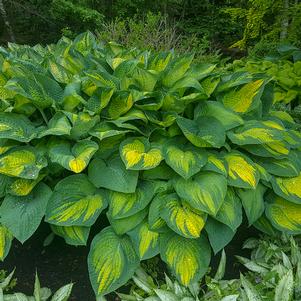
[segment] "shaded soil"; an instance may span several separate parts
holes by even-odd
[[[22,245],[18,241],[14,240],[10,253],[5,260],[4,263],[0,263],[0,269],[4,269],[9,272],[16,267],[15,275],[17,282],[16,291],[21,291],[29,295],[33,292],[34,279],[35,271],[37,270],[40,280],[42,286],[51,288],[53,292],[63,285],[71,282],[75,283],[70,301],[95,301],[94,294],[89,281],[88,270],[86,261],[89,250],[89,247],[76,247],[67,245],[62,238],[56,237],[52,243],[45,248],[43,245],[44,240],[50,232],[49,226],[44,223],[29,240]],[[253,228],[247,228],[241,227],[230,244],[226,247],[227,259],[226,279],[230,279],[239,277],[239,272],[243,269],[242,266],[237,264],[234,255],[249,256],[249,250],[242,250],[242,245],[245,240],[250,237],[258,236],[258,231]],[[214,272],[219,262],[220,255],[213,257],[211,265]],[[102,228],[96,225],[92,230],[90,236],[90,240]],[[111,301],[118,300],[113,294],[107,298]]]

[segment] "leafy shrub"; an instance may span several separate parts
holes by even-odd
[[[129,294],[118,294],[122,301],[139,301],[143,300],[160,301],[222,301],[281,300],[281,301],[300,300],[301,294],[301,267],[300,238],[293,239],[293,237],[283,236],[272,239],[266,235],[259,239],[252,238],[245,242],[244,248],[252,249],[251,259],[239,257],[239,260],[249,271],[240,276],[240,279],[223,280],[226,267],[226,256],[223,251],[219,265],[214,277],[207,275],[205,284],[195,283],[187,288],[183,286],[177,281],[173,281],[166,275],[164,284],[158,284],[158,279],[150,276],[141,268],[137,269],[133,278],[134,285]]]
[[[59,289],[53,294],[49,288],[41,287],[39,278],[36,273],[35,280],[33,296],[27,296],[23,293],[19,293],[8,294],[3,291],[10,290],[14,285],[15,279],[13,279],[14,271],[7,276],[3,279],[0,279],[0,300],[11,301],[48,301],[46,300],[53,301],[67,301],[70,297],[73,285],[72,283],[64,286]],[[51,295],[53,297],[50,299]]]
[[[92,225],[99,218],[106,224],[105,212],[110,225],[94,237],[88,258],[90,278],[96,295],[104,295],[120,287],[133,275],[140,261],[160,254],[182,284],[187,285],[198,280],[206,273],[210,260],[211,247],[216,254],[231,240],[242,221],[242,207],[250,223],[270,234],[278,230],[291,233],[301,233],[300,151],[301,134],[295,130],[297,126],[287,113],[271,110],[271,96],[266,89],[268,82],[266,78],[240,72],[223,76],[210,64],[192,64],[193,56],[176,57],[168,51],[157,54],[128,49],[114,43],[104,44],[97,42],[91,33],[79,35],[73,42],[63,37],[56,45],[28,47],[10,44],[8,49],[1,49],[1,58],[0,167],[0,195],[3,199],[0,209],[1,260],[7,255],[13,236],[23,243],[34,233],[43,218],[50,224],[54,233],[62,237],[71,245],[85,245]]]

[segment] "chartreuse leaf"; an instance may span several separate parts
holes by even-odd
[[[53,193],[47,207],[46,214],[46,220],[47,222],[61,226],[92,226],[102,211],[107,205],[106,200],[104,196],[104,192],[96,188],[89,180],[85,174],[81,174],[79,175],[73,175],[65,178],[56,185]]]
[[[195,119],[201,116],[213,117],[219,120],[226,130],[229,130],[241,125],[244,124],[244,121],[238,114],[227,108],[222,104],[218,102],[214,101],[208,101],[204,102],[200,102],[196,108],[194,114]]]
[[[228,132],[227,134],[230,140],[237,145],[260,144],[274,143],[278,141],[281,141],[285,138],[282,132],[284,129],[283,127],[279,128],[270,127],[261,122],[253,120],[251,121],[247,121],[243,126],[236,129],[232,132]]]
[[[194,145],[198,147],[214,147],[219,148],[224,145],[226,137],[225,134],[225,129],[220,121],[213,117],[201,116],[196,119],[197,120],[192,120],[181,117],[178,117],[176,121],[178,125],[181,129],[185,137]]]
[[[31,122],[27,117],[20,114],[12,113],[0,112],[0,139],[5,138],[14,140],[22,142],[28,142],[33,139],[37,137],[37,130]]]
[[[241,113],[245,113],[251,110],[256,107],[261,96],[263,89],[264,80],[261,79],[248,83],[239,88],[235,90],[232,90],[224,95],[222,99],[223,104],[228,108],[232,109],[234,112]]]
[[[185,144],[180,139],[175,139],[170,141],[164,146],[163,151],[163,155],[166,163],[181,176],[186,179],[190,178],[192,176],[200,171],[202,167],[207,163],[207,157],[206,152],[200,150],[190,145]]]
[[[0,208],[1,223],[8,228],[11,233],[22,243],[26,241],[37,229],[45,213],[47,204],[51,196],[52,191],[48,186],[43,183],[39,183],[33,190],[29,195],[21,197],[17,196],[13,196],[7,195],[4,200]]]
[[[66,242],[68,244],[76,246],[85,245],[87,244],[88,237],[89,235],[90,229],[89,227],[77,226],[65,226],[51,225],[51,230],[52,228],[53,233],[63,238]]]
[[[180,199],[177,194],[173,193],[173,194],[168,195],[163,198],[164,206],[163,205],[161,216],[166,222],[169,227],[178,234],[187,238],[195,238],[200,237],[201,231],[205,224],[207,215],[203,212],[198,211],[190,207],[188,203]]]
[[[107,212],[107,216],[110,223],[116,234],[121,235],[126,233],[132,230],[133,229],[144,220],[148,213],[148,208],[146,208],[128,217],[124,218],[116,219],[112,218],[110,212]]]
[[[140,211],[144,209],[150,202],[154,196],[155,190],[154,184],[148,181],[140,181],[137,186],[135,193],[124,193],[113,191],[107,191],[107,197],[109,205],[109,212],[112,218],[117,219],[128,217],[135,214]]]
[[[103,109],[108,105],[114,92],[114,88],[107,87],[109,88],[98,88],[92,95],[88,101],[86,105],[86,107],[88,110],[93,112],[97,114],[100,114]]]
[[[246,214],[248,219],[249,225],[251,225],[257,220],[261,217],[264,211],[264,193],[266,192],[267,188],[260,183],[259,183],[256,188],[257,189],[237,189],[237,192],[240,198],[244,208]]]
[[[196,239],[188,239],[170,232],[166,234],[161,236],[160,241],[160,253],[161,257],[173,271],[177,278],[183,285],[187,286],[192,283],[198,281],[207,271],[210,261],[211,256],[210,247],[204,235]]]
[[[283,177],[294,177],[298,176],[301,170],[301,152],[299,151],[295,151],[291,150],[287,157],[288,158],[279,159],[269,158],[268,160],[259,158],[258,161],[261,166],[268,172],[273,175]]]
[[[10,232],[4,225],[0,224],[0,260],[3,261],[7,255],[10,249],[12,240],[13,238],[12,234]]]
[[[266,206],[266,214],[268,218],[271,222],[275,228],[283,232],[286,232],[292,234],[301,234],[301,205],[294,203],[288,201],[283,198],[272,193],[271,193],[265,198],[269,201]]]
[[[151,230],[149,225],[147,221],[145,220],[128,233],[132,241],[135,248],[137,254],[139,254],[140,260],[143,260],[151,258],[155,256],[159,253],[159,233]]]
[[[88,257],[88,265],[90,278],[95,294],[99,296],[107,294],[115,290],[127,282],[133,275],[139,264],[139,259],[129,238],[126,236],[121,237],[116,235],[111,226],[104,229],[97,235],[93,239]]]
[[[230,186],[242,188],[251,188],[255,189],[259,180],[260,175],[251,159],[240,153],[236,151],[225,154],[225,159],[228,165],[228,182]]]
[[[61,112],[57,112],[50,120],[47,127],[39,128],[39,131],[38,138],[42,138],[42,137],[51,135],[54,136],[70,135],[71,127],[71,125],[67,117]]]
[[[18,177],[26,179],[36,179],[38,176],[41,169],[47,165],[46,159],[32,147],[28,146],[23,147],[17,147],[13,148],[5,153],[0,157],[0,174],[1,174],[13,177]]]
[[[298,203],[296,204],[301,204],[301,173],[299,173],[299,175],[295,177],[287,178],[277,177],[273,177],[271,180],[274,192],[285,199],[291,202]]]
[[[208,152],[208,160],[207,164],[203,167],[203,170],[212,171],[219,173],[225,176],[227,176],[227,171],[228,167],[226,162],[222,155],[215,153]]]
[[[234,231],[239,227],[242,222],[242,208],[240,200],[236,194],[235,193],[234,189],[230,187],[228,187],[227,193],[224,201],[222,205],[215,218],[217,220],[223,223],[229,227]]]
[[[226,178],[222,175],[212,172],[201,172],[191,179],[186,180],[179,178],[174,181],[174,187],[177,193],[181,198],[185,200],[194,208],[198,210],[206,212],[211,215],[215,216],[220,208],[223,202],[226,195],[227,189],[227,182]]]
[[[52,59],[49,59],[48,64],[49,69],[51,73],[55,80],[59,82],[64,84],[68,84],[71,81],[72,77],[72,73],[65,68],[61,65],[56,62]]]
[[[49,155],[50,159],[53,163],[57,163],[69,170],[75,173],[79,173],[83,171],[87,166],[95,152],[98,150],[98,146],[95,142],[88,140],[83,140],[78,142],[73,145],[69,142],[64,140],[52,139],[49,144]]]
[[[123,141],[120,145],[120,155],[127,169],[136,170],[144,170],[151,169],[159,165],[163,158],[161,151],[158,147],[154,146],[154,148],[147,139],[142,137],[140,138],[129,138]]]
[[[94,159],[89,165],[88,173],[90,181],[97,187],[101,187],[109,189],[115,191],[126,193],[131,193],[135,192],[137,184],[138,178],[138,171],[131,170],[127,170],[124,165],[119,156],[118,157],[114,157],[107,160],[99,159]]]

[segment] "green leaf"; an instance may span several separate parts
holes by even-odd
[[[52,75],[56,81],[61,83],[66,84],[70,83],[72,76],[71,72],[69,71],[61,65],[54,61],[56,60],[53,59],[49,59],[48,64],[49,69]]]
[[[201,278],[207,271],[210,262],[211,256],[210,247],[204,235],[196,239],[191,239],[182,237],[172,232],[164,235],[160,238],[160,253],[161,257],[167,264],[171,269],[177,278],[183,285],[187,286],[192,283],[199,281]]]
[[[240,277],[241,282],[248,299],[246,300],[251,301],[262,301],[262,299],[259,293],[253,285],[241,274]]]
[[[265,198],[270,202],[266,204],[266,214],[268,218],[271,222],[275,228],[283,232],[286,232],[292,234],[301,234],[301,204],[292,203],[274,194],[270,194]]]
[[[147,215],[148,213],[148,208],[146,208],[128,217],[124,218],[115,219],[111,216],[110,212],[107,212],[107,216],[110,223],[116,234],[121,235],[126,233],[132,230],[133,229],[142,222]]]
[[[155,192],[155,187],[151,182],[147,181],[140,181],[137,186],[135,193],[124,193],[113,191],[107,191],[107,197],[109,205],[109,213],[112,218],[117,219],[128,217],[135,214],[143,209],[149,204],[153,197]]]
[[[205,229],[208,235],[209,240],[212,248],[214,252],[214,254],[216,254],[224,248],[233,238],[236,232],[226,225],[212,218],[208,218],[207,223],[206,221]]]
[[[47,204],[51,196],[51,190],[48,186],[43,183],[39,183],[29,195],[21,197],[7,195],[4,200],[0,208],[1,223],[8,228],[11,233],[22,243],[23,243],[35,232],[39,225],[45,213]]]
[[[120,237],[115,234],[111,227],[108,227],[104,229],[97,235],[93,239],[88,257],[89,276],[95,293],[98,296],[104,295],[115,290],[126,283],[133,275],[139,264],[139,259],[129,238],[125,236]]]
[[[51,299],[51,301],[65,301],[69,300],[73,286],[72,282],[71,284],[66,285],[57,290]]]
[[[234,191],[231,187],[228,187],[227,193],[224,201],[215,218],[216,219],[229,227],[234,231],[239,227],[242,222],[242,208],[240,200],[237,196]]]
[[[294,280],[293,271],[290,269],[280,280],[275,289],[275,296],[274,301],[288,301],[292,300],[294,292]]]
[[[271,181],[273,188],[274,192],[285,199],[291,202],[293,202],[297,204],[301,204],[301,171],[298,176],[289,178],[276,177],[272,177]]]
[[[230,186],[242,188],[251,189],[249,188],[255,189],[257,185],[260,178],[260,175],[253,161],[243,154],[236,151],[231,152],[226,154],[225,159],[228,165],[228,182]]]
[[[155,146],[153,147],[146,138],[129,138],[125,140],[120,144],[120,155],[127,169],[136,170],[144,170],[151,169],[159,165],[163,158],[161,151],[158,147]]]
[[[23,147],[17,147],[13,148],[5,153],[0,157],[0,174],[1,174],[13,177],[18,177],[26,179],[36,179],[39,175],[40,170],[46,166],[47,162],[45,158],[32,147],[28,146]]]
[[[53,139],[48,143],[49,155],[50,159],[53,163],[57,163],[64,167],[64,168],[74,172],[75,173],[79,173],[83,171],[88,165],[91,159],[94,154],[98,149],[98,144],[94,142],[89,140],[85,140],[79,141],[72,146],[70,142],[62,140]]]
[[[135,248],[137,254],[139,254],[140,260],[143,260],[151,258],[155,256],[159,253],[159,233],[152,230],[151,230],[147,221],[143,221],[143,222],[139,224],[139,225],[129,232],[127,233],[130,237]]]
[[[102,211],[108,205],[104,195],[104,192],[96,188],[89,180],[85,174],[81,174],[79,175],[72,175],[63,179],[55,186],[54,191],[48,203],[46,214],[46,220],[47,222],[61,226],[87,226],[85,227],[92,226]]]
[[[194,147],[190,145],[179,143],[179,139],[175,139],[170,141],[164,146],[163,151],[163,155],[165,160],[167,164],[181,176],[186,179],[187,179],[199,172],[204,165],[205,165],[207,161],[207,157],[206,152],[201,151]]]
[[[164,227],[166,223],[165,222],[162,218],[161,215],[164,205],[164,194],[163,194],[160,193],[155,196],[150,205],[149,210],[148,221],[151,230],[159,231],[162,227]]]
[[[162,209],[161,216],[165,221],[170,228],[175,232],[180,235],[187,238],[195,238],[200,237],[201,233],[206,221],[207,215],[190,207],[188,203],[180,199],[177,194],[173,193],[163,197],[163,201],[164,205]]]
[[[194,113],[194,117],[195,119],[201,116],[213,117],[220,121],[220,122],[224,127],[226,131],[232,129],[241,125],[244,124],[244,120],[236,113],[229,109],[228,109],[222,104],[218,102],[214,101],[208,101],[204,102],[200,102],[196,108]]]
[[[51,230],[52,228],[53,233],[63,238],[66,242],[68,244],[76,246],[80,246],[82,245],[86,246],[90,230],[90,228],[89,227],[77,226],[63,226],[51,225]]]
[[[37,137],[37,130],[31,122],[27,117],[20,114],[0,112],[0,139],[5,138],[14,140],[22,142],[28,142]]]
[[[219,174],[212,172],[201,172],[191,179],[186,180],[179,178],[174,181],[174,187],[177,193],[182,199],[187,200],[190,205],[194,208],[198,210],[206,212],[211,215],[215,216],[222,205],[223,202],[226,195],[227,187],[227,182],[225,177]]]
[[[100,114],[103,109],[108,105],[114,92],[114,89],[112,88],[106,87],[108,88],[97,88],[90,98],[87,102],[86,107],[88,110],[93,112],[96,114]]]
[[[3,261],[8,254],[11,246],[11,244],[13,237],[9,230],[4,225],[0,224],[0,260]]]
[[[115,157],[105,161],[101,159],[94,159],[89,165],[88,173],[90,181],[97,187],[101,187],[109,189],[115,191],[126,193],[131,193],[135,192],[137,184],[138,178],[138,172],[131,170],[126,170],[125,166],[119,157]]]
[[[234,89],[227,93],[222,97],[222,101],[225,107],[229,108],[238,113],[246,113],[250,111],[257,106],[260,98],[263,91],[264,84],[264,80],[260,79],[255,81],[248,83],[244,85],[238,89],[234,90]]]
[[[214,147],[219,148],[225,144],[225,140],[226,138],[225,134],[225,130],[221,122],[216,119],[217,118],[211,117],[202,116],[194,120],[187,119],[182,117],[177,117],[177,124],[181,129],[185,137],[194,145],[198,147]]]
[[[241,200],[246,214],[248,219],[249,225],[251,225],[255,222],[261,217],[264,212],[265,208],[264,201],[264,193],[266,192],[267,188],[261,184],[258,184],[258,185],[255,190],[251,189],[237,189],[237,192]]]

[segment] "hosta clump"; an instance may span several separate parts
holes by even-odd
[[[171,53],[154,54],[133,49],[127,50],[113,43],[105,45],[96,41],[92,34],[86,33],[71,41],[63,37],[56,45],[28,47],[10,44],[8,49],[1,48],[0,176],[1,218],[1,260],[7,255],[13,237],[23,242],[33,234],[43,218],[50,224],[53,232],[73,245],[85,245],[92,225],[106,213],[110,226],[100,231],[93,240],[88,258],[90,278],[96,295],[104,295],[120,287],[131,277],[141,261],[159,254],[184,286],[201,279],[209,266],[211,249],[216,253],[231,240],[242,221],[242,209],[244,209],[249,222],[269,234],[278,230],[291,233],[301,233],[301,169],[300,155],[301,137],[293,120],[287,113],[276,111],[271,107],[272,101],[267,86],[268,79],[246,73],[220,74],[213,65],[192,65],[192,56],[177,57]]]

